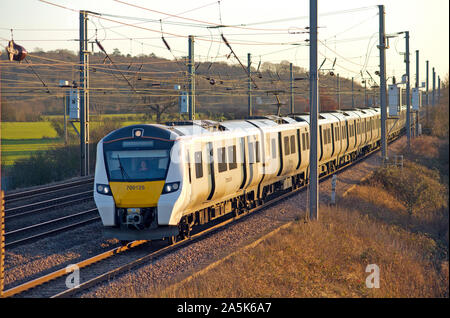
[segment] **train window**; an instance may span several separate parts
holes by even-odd
[[[225,147],[223,147],[217,149],[218,159],[218,171],[221,172],[225,171],[227,170],[227,166],[226,157]]]
[[[307,131],[306,136],[307,149],[310,149],[310,144],[309,131],[308,133]]]
[[[257,141],[255,143],[255,152],[256,162],[259,163],[260,161],[260,143],[261,142]]]
[[[305,151],[306,149],[306,140],[305,138],[306,134],[304,133],[302,133],[302,150]]]
[[[248,145],[249,159],[249,163],[255,163],[254,154],[254,147],[253,143],[250,142]]]
[[[237,168],[236,151],[236,146],[233,145],[228,147],[228,152],[229,168],[230,170],[233,169]]]
[[[291,153],[295,153],[296,151],[295,141],[295,137],[293,134],[290,138],[290,141]]]
[[[196,152],[195,151],[194,158],[195,162],[196,178],[202,178],[203,176],[203,171],[202,156],[202,152],[200,151]]]
[[[328,128],[328,143],[331,143],[332,141],[332,139],[331,128]]]
[[[290,154],[289,141],[289,137],[287,136],[285,136],[284,139],[285,155],[289,155]]]
[[[272,158],[275,159],[276,157],[276,141],[274,137],[273,139],[271,139],[272,154]]]

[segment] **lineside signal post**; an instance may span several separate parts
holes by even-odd
[[[4,284],[4,268],[5,248],[5,243],[4,232],[5,228],[4,221],[4,193],[5,192],[1,191],[0,200],[1,200],[0,215],[0,298],[3,298]]]

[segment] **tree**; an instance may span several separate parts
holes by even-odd
[[[159,123],[161,122],[161,118],[164,113],[168,113],[170,109],[173,109],[178,103],[178,99],[175,97],[169,96],[171,97],[159,96],[143,96],[143,100],[145,104],[143,107],[144,116],[148,119],[151,118],[151,113],[155,113],[156,117],[156,122]]]

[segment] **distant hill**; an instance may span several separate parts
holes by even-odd
[[[167,60],[153,55],[125,56],[115,49],[109,59],[102,53],[95,53],[90,56],[90,114],[125,113],[144,113],[153,114],[157,112],[178,113],[177,101],[180,91],[173,89],[178,84],[182,90],[187,90],[187,62],[183,60]],[[59,80],[66,80],[79,86],[79,55],[67,50],[57,50],[48,52],[38,51],[29,54],[28,62],[9,62],[5,54],[1,54],[2,121],[29,121],[38,120],[43,115],[62,115],[63,111],[65,89],[58,87]],[[212,63],[196,63],[196,112],[206,115],[218,115],[229,119],[246,117],[248,100],[247,94],[248,80],[246,71],[231,57],[229,63],[220,62]],[[260,65],[255,63],[252,67],[252,102],[255,115],[277,114],[277,94],[281,105],[281,114],[289,113],[290,88],[289,77],[289,61],[283,61],[278,64],[265,62]],[[331,110],[337,108],[336,86],[336,77],[328,74],[320,74],[320,110]],[[305,69],[294,67],[294,77],[304,79],[294,81],[295,93],[294,101],[296,112],[308,111],[309,96],[307,74]],[[341,78],[341,108],[351,108],[351,80]],[[355,83],[355,95],[356,105],[360,106],[364,104],[364,89]]]

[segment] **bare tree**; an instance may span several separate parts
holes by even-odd
[[[168,96],[143,96],[143,100],[145,104],[142,108],[146,118],[150,118],[152,113],[156,114],[156,122],[160,124],[161,120],[162,114],[169,113],[174,108],[178,105],[178,100],[176,97]]]

